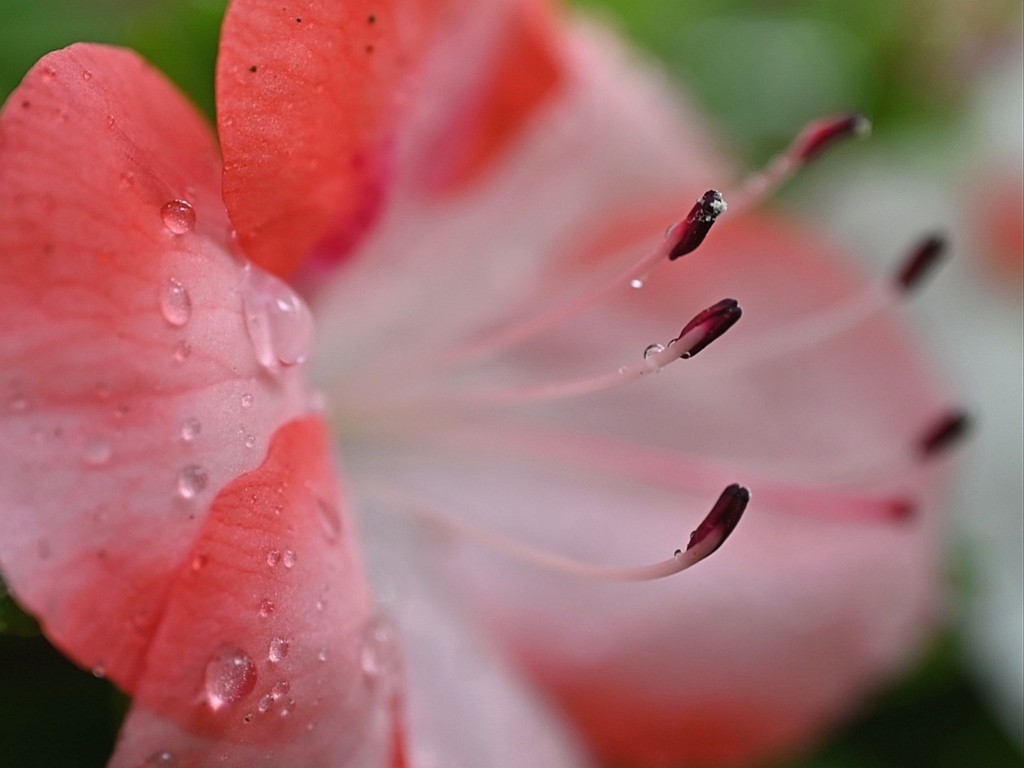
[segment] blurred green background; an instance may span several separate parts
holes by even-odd
[[[577,4],[606,17],[662,61],[719,124],[727,144],[752,167],[785,145],[810,117],[857,107],[872,117],[880,141],[900,142],[901,137],[939,135],[953,130],[976,76],[996,51],[1014,48],[1022,37],[1020,0],[654,0],[577,0]],[[873,702],[870,708],[811,756],[792,768],[997,768],[1022,765],[1022,754],[1002,731],[979,686],[967,671],[961,638],[954,627],[941,636],[913,674]],[[111,685],[71,665],[45,642],[34,622],[19,611],[0,583],[0,768],[84,767],[104,765],[128,702]],[[79,40],[115,43],[138,49],[179,84],[210,115],[213,110],[212,73],[224,0],[0,0],[0,94],[6,95],[41,54]],[[970,562],[957,562],[956,590],[970,592]]]

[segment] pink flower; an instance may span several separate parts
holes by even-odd
[[[673,265],[661,263],[697,245],[724,206],[710,194],[680,223],[695,198],[732,175],[695,119],[681,118],[660,83],[598,30],[554,19],[541,3],[508,0],[268,3],[236,0],[226,17],[218,70],[218,126],[224,177],[212,138],[176,92],[131,53],[81,45],[44,57],[6,104],[0,124],[0,359],[7,399],[2,434],[0,564],[12,589],[67,654],[129,691],[134,703],[112,764],[343,765],[581,765],[558,730],[539,731],[545,712],[500,673],[467,671],[464,658],[439,675],[436,654],[476,638],[448,604],[451,593],[528,678],[551,694],[602,758],[663,766],[676,761],[734,763],[800,746],[913,655],[937,611],[935,469],[913,451],[945,406],[896,316],[897,290],[869,288],[839,264],[838,248],[792,221],[748,212],[718,226],[698,252]],[[371,559],[397,628],[378,621],[362,573],[348,501],[364,511],[393,512],[425,522],[396,531],[383,514],[365,516]],[[305,304],[280,276],[310,295],[319,330],[311,358],[333,409],[348,484],[342,493],[331,469],[325,423],[303,374],[314,336]],[[691,575],[648,585],[607,584],[600,579],[680,570],[717,548],[746,504],[734,481],[752,485],[759,501],[727,548]],[[804,140],[775,167],[781,176],[817,151]],[[737,193],[745,209],[778,179],[760,176]],[[709,352],[684,363],[737,321],[741,300],[745,319]],[[537,738],[510,739],[508,722],[528,724]],[[456,533],[456,547],[435,548],[430,532]],[[528,549],[528,539],[562,558]]]

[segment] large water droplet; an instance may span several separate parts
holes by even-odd
[[[257,670],[251,658],[242,650],[223,645],[211,658],[206,665],[204,683],[207,701],[212,710],[217,711],[228,705],[238,702],[252,691],[257,682]]]
[[[275,637],[270,642],[268,650],[268,660],[273,663],[279,663],[287,656],[290,649],[290,642],[283,638]]]
[[[342,523],[339,511],[336,505],[328,500],[318,497],[316,502],[319,518],[325,534],[328,540],[333,542],[338,540],[341,534],[342,527]]]
[[[168,202],[163,205],[160,212],[163,223],[167,230],[178,236],[192,231],[196,224],[196,214],[192,205],[184,200],[176,199]]]
[[[186,324],[190,318],[192,310],[191,298],[186,288],[178,280],[171,278],[163,288],[160,298],[160,305],[163,316],[170,325],[180,327]]]
[[[178,474],[177,483],[178,495],[185,499],[192,499],[206,488],[208,481],[208,477],[206,472],[200,465],[190,464],[182,468]]]
[[[87,463],[97,466],[102,465],[109,461],[112,455],[112,448],[110,440],[105,435],[95,434],[87,436],[83,444],[83,455]]]
[[[285,283],[276,277],[250,265],[247,269],[243,287],[243,308],[248,333],[257,360],[265,367],[291,366],[303,362],[307,356],[313,340],[313,322],[308,308],[299,296]]]
[[[201,423],[197,418],[191,417],[185,419],[181,425],[180,431],[181,439],[187,443],[191,443],[198,437],[201,432]]]
[[[282,562],[285,568],[291,569],[295,566],[297,559],[295,551],[291,549],[285,549],[282,555]]]

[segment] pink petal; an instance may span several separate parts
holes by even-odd
[[[452,23],[459,4],[445,0],[395,0],[321,3],[305,0],[282,6],[251,0],[236,0],[227,11],[222,34],[217,75],[219,129],[225,160],[225,198],[242,245],[250,258],[276,274],[291,275],[317,241],[331,228],[346,251],[356,244],[375,221],[393,180],[391,164],[404,95],[439,25]]]
[[[353,661],[370,610],[330,471],[324,428],[315,420],[292,422],[310,408],[298,356],[302,327],[272,340],[290,343],[288,359],[257,361],[266,346],[253,331],[253,301],[288,289],[234,257],[220,199],[216,149],[200,119],[165,80],[130,52],[82,44],[44,57],[11,97],[0,117],[0,357],[3,390],[0,473],[4,512],[0,519],[0,556],[4,577],[21,602],[41,619],[47,635],[78,663],[112,679],[137,700],[121,749],[130,765],[147,750],[181,749],[203,765],[213,760],[212,748],[243,741],[334,766],[344,753],[354,759],[362,728],[370,747],[380,742],[382,708]],[[278,665],[304,718],[246,731],[235,717],[214,716],[203,693],[207,662],[223,648],[244,650],[254,661],[255,685],[243,680],[240,697],[255,707],[275,682],[268,657],[275,636],[290,644]],[[325,726],[311,736],[306,726],[324,723],[349,725],[345,740]],[[268,567],[268,549],[280,546],[280,565]],[[267,621],[258,615],[264,599],[275,604]],[[323,618],[314,603],[324,595]]]
[[[179,566],[156,633],[146,654],[145,671],[134,691],[134,704],[112,766],[136,766],[149,755],[169,750],[183,765],[272,766],[380,766],[390,730],[384,705],[394,685],[393,670],[363,671],[371,609],[331,468],[328,433],[318,418],[290,422],[275,434],[263,465],[231,482],[217,496],[187,559]]]

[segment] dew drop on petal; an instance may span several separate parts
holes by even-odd
[[[280,680],[273,685],[271,692],[271,696],[274,701],[279,701],[290,692],[290,683],[286,680]]]
[[[242,407],[247,408],[252,407],[254,400],[254,396],[249,393],[243,393],[240,398]]]
[[[326,649],[322,649],[318,652],[317,657],[318,661],[322,662],[326,662],[328,657],[328,653]]]
[[[268,650],[268,660],[273,663],[280,663],[287,656],[290,649],[290,644],[285,638],[275,637],[270,642]]]
[[[630,281],[630,286],[634,289],[641,289],[645,286],[645,281],[641,278],[635,278]]]
[[[259,712],[264,713],[268,712],[272,708],[274,701],[273,695],[267,694],[260,698],[257,708]]]
[[[273,612],[275,608],[275,604],[270,599],[265,599],[261,601],[259,609],[259,616],[263,618],[269,617]]]
[[[342,527],[342,521],[337,506],[328,500],[318,497],[316,501],[319,518],[326,537],[330,542],[335,542],[340,538]]]
[[[285,549],[282,555],[282,562],[285,567],[289,569],[293,568],[296,564],[297,558],[295,551],[291,549]]]
[[[162,314],[167,323],[175,327],[180,327],[185,325],[191,317],[192,307],[191,298],[186,288],[177,280],[172,278],[164,285],[160,297],[160,305]]]
[[[647,346],[644,350],[643,355],[644,359],[648,359],[664,351],[666,347],[658,342]]]
[[[105,435],[95,434],[87,436],[83,444],[83,455],[86,462],[95,466],[99,466],[108,462],[112,455],[112,448],[110,440]]]
[[[301,363],[307,358],[313,339],[313,323],[309,309],[298,295],[285,283],[276,277],[250,265],[247,270],[243,286],[243,308],[247,330],[256,358],[260,364],[267,368],[286,367]]]
[[[191,345],[184,341],[179,341],[176,345],[174,351],[174,358],[176,362],[183,363],[191,354]]]
[[[399,668],[399,658],[395,629],[391,622],[380,617],[369,620],[363,631],[360,659],[360,666],[367,682],[372,685],[382,680],[388,680]]]
[[[206,488],[208,481],[208,477],[205,470],[200,465],[190,464],[182,468],[179,472],[177,480],[177,487],[178,495],[185,499],[193,499]]]
[[[181,423],[180,433],[181,439],[187,443],[191,443],[198,437],[201,432],[201,423],[197,418],[191,417],[186,419]]]
[[[179,235],[185,234],[193,230],[196,224],[196,214],[192,205],[184,200],[176,199],[168,202],[163,205],[160,212],[163,223],[167,230],[174,234]]]
[[[277,565],[281,560],[281,552],[276,549],[269,549],[266,555],[266,561],[268,565],[272,567]]]
[[[257,682],[257,669],[251,658],[242,650],[227,646],[223,646],[212,655],[205,668],[204,683],[206,698],[211,709],[217,711],[228,705],[238,702],[252,691]]]

